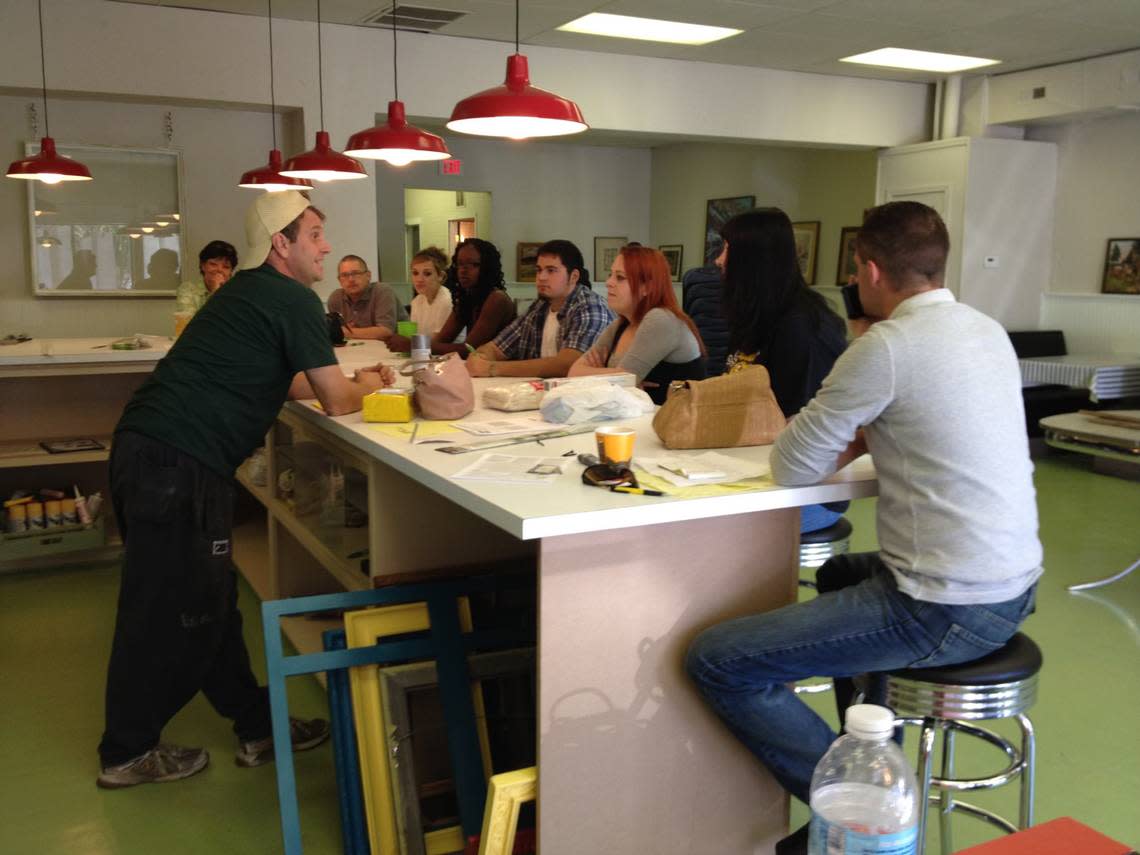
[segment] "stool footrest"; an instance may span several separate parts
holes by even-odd
[[[960,811],[975,818],[980,819],[1000,828],[1007,833],[1015,833],[1020,830],[1017,826],[994,812],[976,805],[960,801],[953,801],[951,805],[951,812],[955,813]],[[929,798],[929,803],[933,805],[940,804],[940,795],[932,793]]]

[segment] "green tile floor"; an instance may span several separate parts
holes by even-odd
[[[210,769],[189,781],[105,793],[94,786],[105,664],[111,638],[118,569],[104,565],[0,577],[0,852],[27,855],[163,855],[275,853],[281,851],[273,766],[239,770],[231,760],[235,742],[227,725],[200,696],[175,718],[163,736],[170,741],[207,746],[212,758]],[[1038,611],[1025,626],[1046,655],[1039,700],[1032,713],[1039,737],[1037,820],[1071,815],[1132,846],[1140,845],[1140,740],[1137,716],[1140,700],[1140,572],[1099,592],[1076,596],[1064,592],[1067,584],[1116,572],[1140,555],[1140,482],[1091,473],[1084,457],[1051,456],[1039,461],[1036,475],[1047,570],[1039,589]],[[298,755],[297,769],[305,847],[307,855],[328,855],[340,851],[339,823],[329,747]],[[318,716],[326,708],[322,690],[311,678],[295,678],[291,682],[291,711]],[[854,503],[855,549],[874,549],[873,500]],[[242,595],[247,637],[255,663],[263,662],[257,603],[247,588]],[[955,823],[958,847],[992,837],[989,828],[964,816]],[[977,800],[1014,816],[1014,789],[979,795]],[[977,762],[998,760],[983,748],[981,758],[966,750],[960,766],[968,773]],[[830,694],[812,696],[812,703],[833,718]],[[806,820],[806,809],[793,804],[792,828]]]

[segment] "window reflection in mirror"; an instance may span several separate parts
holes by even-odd
[[[171,296],[192,270],[182,271],[183,239],[181,220],[181,154],[172,151],[72,145],[58,145],[59,152],[80,160],[90,168],[94,181],[47,185],[28,181],[33,289],[38,296]],[[30,154],[38,150],[36,143],[27,145]]]

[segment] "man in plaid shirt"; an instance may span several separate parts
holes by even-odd
[[[483,345],[468,357],[466,364],[471,376],[546,377],[565,377],[570,367],[594,342],[599,335],[615,318],[604,297],[593,292],[580,250],[571,241],[553,240],[542,245],[537,252],[536,286],[538,297],[525,314],[504,328],[494,340]]]

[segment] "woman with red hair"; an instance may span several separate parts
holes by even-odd
[[[608,305],[619,317],[603,331],[592,347],[581,356],[570,369],[569,376],[627,372],[635,374],[639,383],[656,403],[663,403],[670,383],[675,380],[705,379],[705,350],[695,325],[679,306],[673,288],[668,263],[660,251],[637,245],[624,246],[613,263],[606,285]]]

